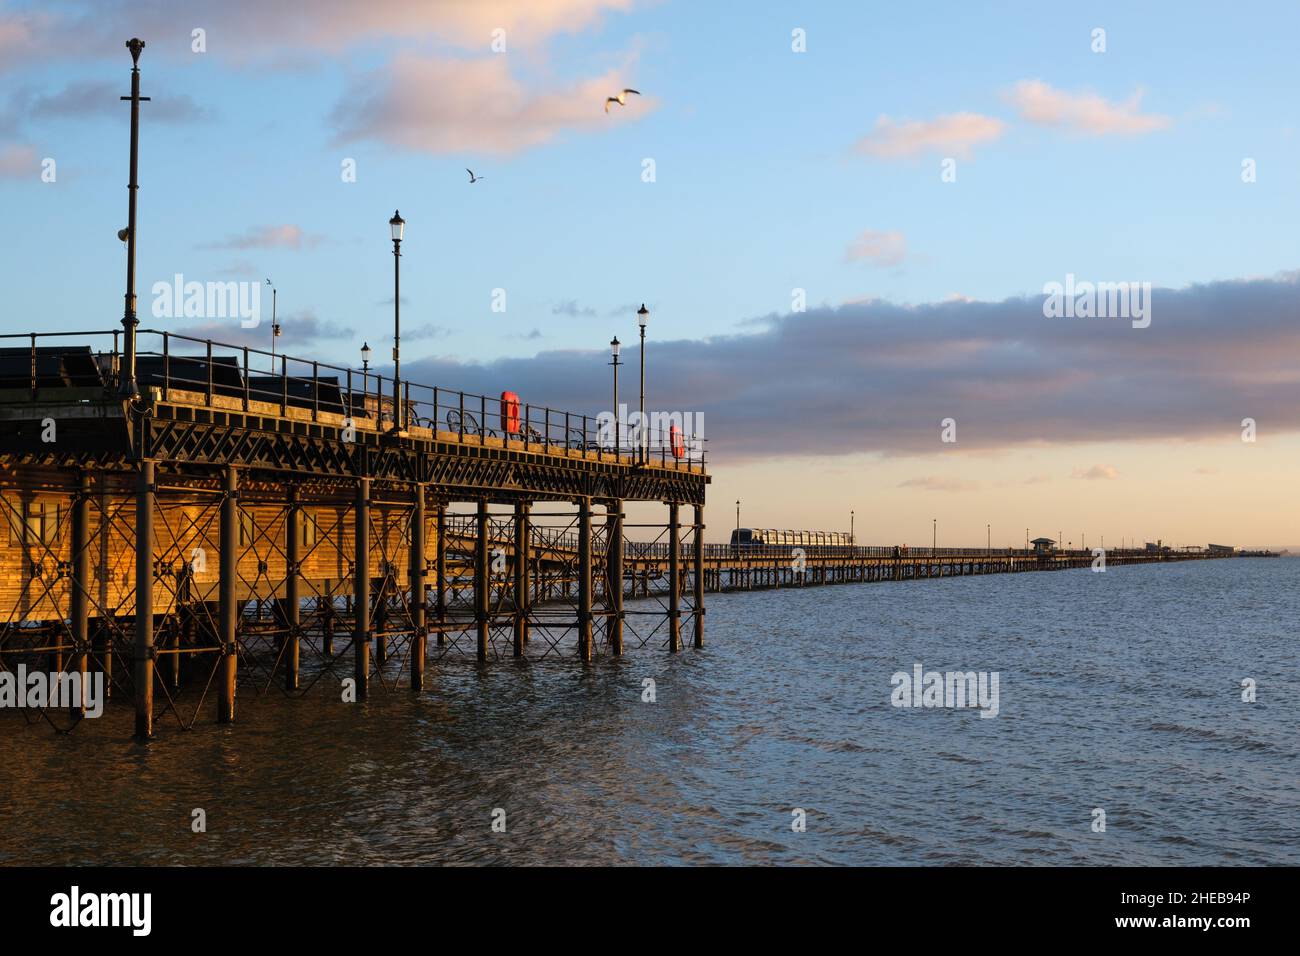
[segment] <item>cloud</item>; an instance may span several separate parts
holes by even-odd
[[[356,78],[332,112],[335,145],[368,140],[413,151],[435,154],[472,152],[511,153],[550,142],[564,131],[596,131],[644,117],[656,106],[653,96],[637,97],[634,105],[605,114],[602,105],[609,92],[631,84],[625,70],[613,69],[603,75],[557,88],[540,89],[522,82],[509,72],[508,57],[498,56],[474,60],[418,57],[399,53],[388,66]]]
[[[34,180],[38,177],[40,171],[35,148],[28,145],[9,145],[0,147],[0,179],[10,178],[15,179],[30,177]]]
[[[1120,319],[1046,319],[1038,296],[991,302],[939,302],[906,307],[881,300],[780,316],[740,332],[703,339],[649,340],[646,359],[651,409],[702,412],[711,456],[729,461],[818,454],[951,454],[954,446],[940,443],[933,424],[961,409],[961,452],[1096,443],[1239,438],[1242,417],[1270,422],[1269,435],[1300,432],[1300,372],[1292,358],[1300,352],[1300,281],[1291,274],[1274,278],[1215,282],[1178,289],[1154,288],[1152,325],[1141,330]],[[552,351],[486,363],[431,358],[403,366],[413,380],[493,395],[510,388],[532,403],[581,412],[608,408],[607,354],[601,349]]]
[[[82,81],[69,84],[57,93],[36,96],[30,100],[27,110],[29,118],[83,118],[97,115],[123,117],[125,108],[120,101],[121,90],[118,84],[107,82]],[[167,123],[178,123],[208,121],[215,117],[214,111],[198,104],[186,95],[156,96],[143,107],[148,120]]]
[[[54,56],[121,56],[125,27],[150,42],[145,55],[190,56],[189,33],[197,25],[207,30],[209,55],[236,61],[295,59],[294,52],[336,55],[349,49],[390,40],[487,51],[497,27],[506,31],[507,50],[529,50],[560,34],[580,32],[598,25],[605,13],[630,11],[635,0],[369,0],[314,0],[307,16],[299,4],[250,0],[194,0],[181,5],[172,0],[100,0],[78,13],[0,12],[0,72],[19,63]],[[184,42],[165,43],[166,37],[182,37]]]
[[[575,300],[569,299],[555,304],[552,308],[552,315],[562,315],[574,318],[583,317],[593,317],[597,314],[595,309],[590,307],[580,307]]]
[[[883,159],[907,158],[926,153],[936,153],[963,158],[969,157],[972,147],[997,140],[1005,131],[1005,124],[996,118],[968,112],[938,116],[931,121],[908,121],[896,123],[884,114],[879,117],[873,131],[857,142],[855,149],[861,153]]]
[[[1093,480],[1116,480],[1119,476],[1119,472],[1114,466],[1099,464],[1086,469],[1076,468],[1071,476],[1076,479]]]
[[[431,323],[426,323],[409,329],[403,329],[401,334],[403,341],[419,341],[442,337],[450,334],[451,329]]]
[[[846,248],[846,261],[868,261],[877,266],[890,267],[900,265],[907,257],[907,245],[905,237],[901,232],[895,231],[888,232],[869,230],[865,230]]]
[[[929,491],[950,492],[965,492],[979,489],[979,482],[947,477],[926,476],[908,479],[899,483],[898,488],[916,488]]]
[[[305,233],[300,226],[290,224],[262,226],[251,228],[243,234],[201,244],[196,248],[218,250],[242,250],[262,248],[286,248],[295,250],[314,247],[323,241],[323,237]]]
[[[1112,103],[1090,92],[1072,94],[1054,88],[1040,80],[1021,80],[1008,95],[1023,120],[1037,125],[1064,128],[1071,132],[1092,136],[1115,135],[1137,135],[1167,128],[1173,123],[1168,116],[1139,113],[1143,91],[1139,88],[1127,101]]]
[[[319,343],[328,343],[341,339],[351,339],[356,333],[351,327],[321,319],[310,310],[304,310],[295,314],[278,316],[277,320],[283,330],[275,349],[280,353],[301,357],[308,354],[307,346]],[[165,320],[172,325],[166,330],[194,338],[209,339],[226,344],[270,351],[271,334],[270,308],[264,310],[261,323],[256,328],[244,329],[237,319],[211,320],[207,321],[197,320],[192,324],[176,325],[185,320]],[[259,359],[253,358],[249,363],[255,363]]]

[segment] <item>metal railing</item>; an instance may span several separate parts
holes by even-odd
[[[568,411],[522,401],[507,406],[504,396],[493,397],[408,381],[400,382],[400,402],[394,402],[393,378],[367,369],[357,369],[162,331],[144,329],[137,332],[136,377],[139,390],[158,388],[163,401],[175,401],[177,391],[195,394],[206,405],[225,404],[218,399],[234,400],[245,410],[254,402],[276,406],[283,416],[292,408],[310,411],[313,421],[328,413],[392,430],[396,416],[403,425],[471,439],[499,441],[505,447],[528,451],[581,450],[598,459],[703,468],[707,459],[706,439],[669,430],[610,427],[611,418]],[[0,334],[0,388],[28,388],[34,397],[41,388],[98,384],[115,391],[121,379],[120,330],[99,332]],[[90,340],[91,344],[78,350],[72,339]]]

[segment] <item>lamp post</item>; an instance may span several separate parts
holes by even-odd
[[[855,536],[854,532],[855,528],[855,514],[854,510],[851,510],[850,515],[851,519],[850,530],[850,546],[855,545]]]
[[[986,553],[991,554],[991,524],[986,524]]]
[[[401,399],[400,354],[400,247],[403,238],[405,221],[400,217],[400,212],[396,211],[389,222],[393,244],[394,264],[394,337],[393,356],[394,364],[393,397],[394,408],[393,415],[393,435],[404,435],[404,408]]]
[[[617,457],[621,451],[621,417],[619,407],[618,370],[621,363],[619,359],[621,344],[616,335],[610,342],[612,360],[609,364],[613,366],[613,409],[615,420],[614,450]]]
[[[368,369],[372,351],[367,342],[363,342],[363,345],[360,351],[363,369],[363,397],[362,410],[363,414],[368,414],[368,410],[366,406],[368,405]]]
[[[639,444],[641,460],[644,465],[648,457],[648,432],[645,414],[645,345],[646,329],[649,313],[643,302],[637,313],[640,336],[640,399]]]
[[[932,520],[932,556],[937,550],[937,517]]]
[[[736,526],[738,532],[740,528],[740,507],[741,503],[738,498],[735,503],[736,505]]]
[[[123,366],[121,370],[119,391],[123,396],[134,397],[139,394],[136,379],[136,331],[139,324],[136,307],[135,280],[135,265],[138,179],[139,103],[151,99],[140,95],[140,75],[138,60],[146,42],[133,38],[124,44],[131,53],[133,62],[131,96],[119,98],[131,101],[129,179],[129,202],[127,236],[127,283],[122,324],[124,332],[123,351]]]
[[[273,294],[272,340],[271,347],[272,365],[271,369],[273,376],[275,372],[274,363],[276,347],[276,339],[281,335],[281,329],[277,321],[277,309],[278,291],[269,278],[266,278],[266,284],[272,288]]]

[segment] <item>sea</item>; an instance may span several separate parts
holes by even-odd
[[[16,711],[0,712],[0,865],[211,864],[781,865],[1300,865],[1299,671],[1300,559],[1228,560],[716,594],[708,595],[705,648],[669,654],[655,643],[587,667],[570,658],[530,662],[449,660],[430,666],[423,694],[396,687],[351,704],[332,689],[295,698],[241,689],[237,723],[219,727],[206,712],[189,733],[164,719],[153,742],[134,743],[130,702],[117,702],[67,735]],[[932,694],[933,707],[900,686],[917,673],[996,675],[997,708]]]

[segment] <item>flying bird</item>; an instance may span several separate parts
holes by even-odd
[[[469,174],[470,178],[470,183],[472,184],[486,177],[476,176],[473,171],[467,168],[466,170]]]
[[[630,89],[624,89],[616,96],[607,97],[604,107],[606,113],[608,113],[610,108],[610,103],[615,103],[621,106],[625,106],[627,94],[641,95],[638,90]]]

